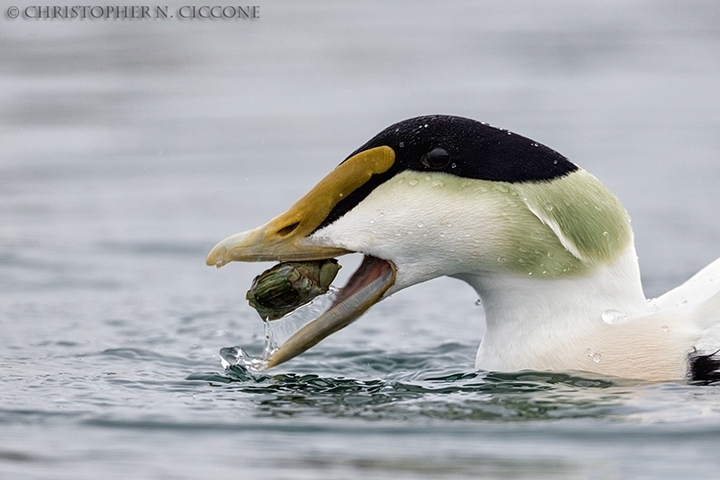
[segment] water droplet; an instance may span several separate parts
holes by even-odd
[[[417,184],[418,182],[418,180],[417,179],[413,179],[409,181],[409,185],[413,186]]]
[[[400,142],[399,145],[400,148],[403,148],[405,144],[403,143],[405,142]]]
[[[668,332],[669,328],[667,325],[663,325],[661,328],[662,331],[664,332]]]
[[[593,352],[592,349],[588,348],[586,351],[586,356],[590,358],[591,357],[593,356]]]
[[[375,222],[374,218],[373,220],[372,218],[369,223],[372,224]]]
[[[688,300],[686,299],[682,299],[684,300],[679,301],[677,305],[679,306],[683,306],[687,304],[688,302]]]
[[[609,309],[602,313],[602,320],[609,324],[621,324],[626,322],[627,318],[625,314],[617,310]]]
[[[454,225],[451,223],[447,223],[446,225],[447,227],[451,227]]]
[[[424,223],[420,222],[418,222],[417,227],[420,228],[424,227]]]
[[[609,232],[605,231],[604,230],[603,235],[604,237],[609,238]]]
[[[557,165],[558,163],[557,159],[556,161],[555,159],[553,162],[554,165]]]
[[[452,163],[451,165],[451,169],[452,167],[453,169],[457,167],[456,163]]]
[[[504,257],[500,257],[499,256],[498,261],[502,263],[506,262],[506,258]]]
[[[379,210],[379,215],[380,217],[384,216],[384,212],[381,210],[380,212]]]
[[[474,303],[477,307],[478,306],[482,305],[482,301],[479,297]]]
[[[533,274],[533,272],[528,272],[528,276],[532,276]]]
[[[595,353],[592,358],[593,362],[598,363],[601,361],[601,354],[599,353]]]
[[[548,202],[548,203],[545,204],[545,209],[548,211],[552,211],[554,208],[553,204]]]

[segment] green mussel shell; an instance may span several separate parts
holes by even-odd
[[[326,293],[341,267],[335,258],[328,260],[280,263],[265,271],[256,277],[246,295],[249,305],[254,308],[264,320],[276,320],[288,314],[318,296]]]

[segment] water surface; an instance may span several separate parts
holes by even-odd
[[[261,18],[255,22],[43,21],[0,19],[0,370],[0,473],[10,478],[201,478],[234,475],[283,478],[667,478],[715,475],[720,434],[720,402],[717,387],[670,383],[643,385],[560,374],[475,372],[474,355],[483,333],[483,314],[471,289],[457,280],[441,279],[400,292],[355,323],[295,360],[261,375],[221,367],[218,350],[232,345],[260,348],[263,324],[242,298],[253,277],[270,264],[206,268],[203,257],[219,239],[262,223],[287,208],[344,157],[388,124],[417,114],[442,113],[464,115],[510,129],[553,147],[596,175],[616,193],[631,214],[647,294],[654,297],[675,286],[720,255],[717,184],[720,180],[720,13],[713,2],[487,2],[334,4],[281,2],[261,5]],[[350,257],[341,273],[345,279],[359,259]]]

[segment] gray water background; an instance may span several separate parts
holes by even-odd
[[[469,286],[444,278],[401,292],[301,357],[264,376],[221,368],[217,350],[232,345],[261,346],[262,324],[242,299],[252,277],[270,264],[231,264],[219,271],[204,266],[204,255],[220,238],[259,225],[287,208],[348,154],[387,125],[412,116],[431,113],[464,115],[515,131],[554,148],[599,177],[620,199],[632,216],[646,293],[659,296],[720,255],[720,4],[711,1],[305,2],[262,2],[259,20],[36,21],[6,16],[10,2],[3,0],[0,21],[0,478],[206,478],[229,475],[268,478],[668,478],[715,474],[719,467],[720,397],[716,388],[673,383],[638,385],[534,373],[503,375],[473,371],[474,354],[483,333],[483,317]],[[345,279],[358,261],[351,257],[342,271]]]

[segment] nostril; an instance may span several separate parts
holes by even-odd
[[[278,235],[283,237],[288,235],[292,233],[299,225],[299,221],[290,225],[284,227],[277,232]]]

